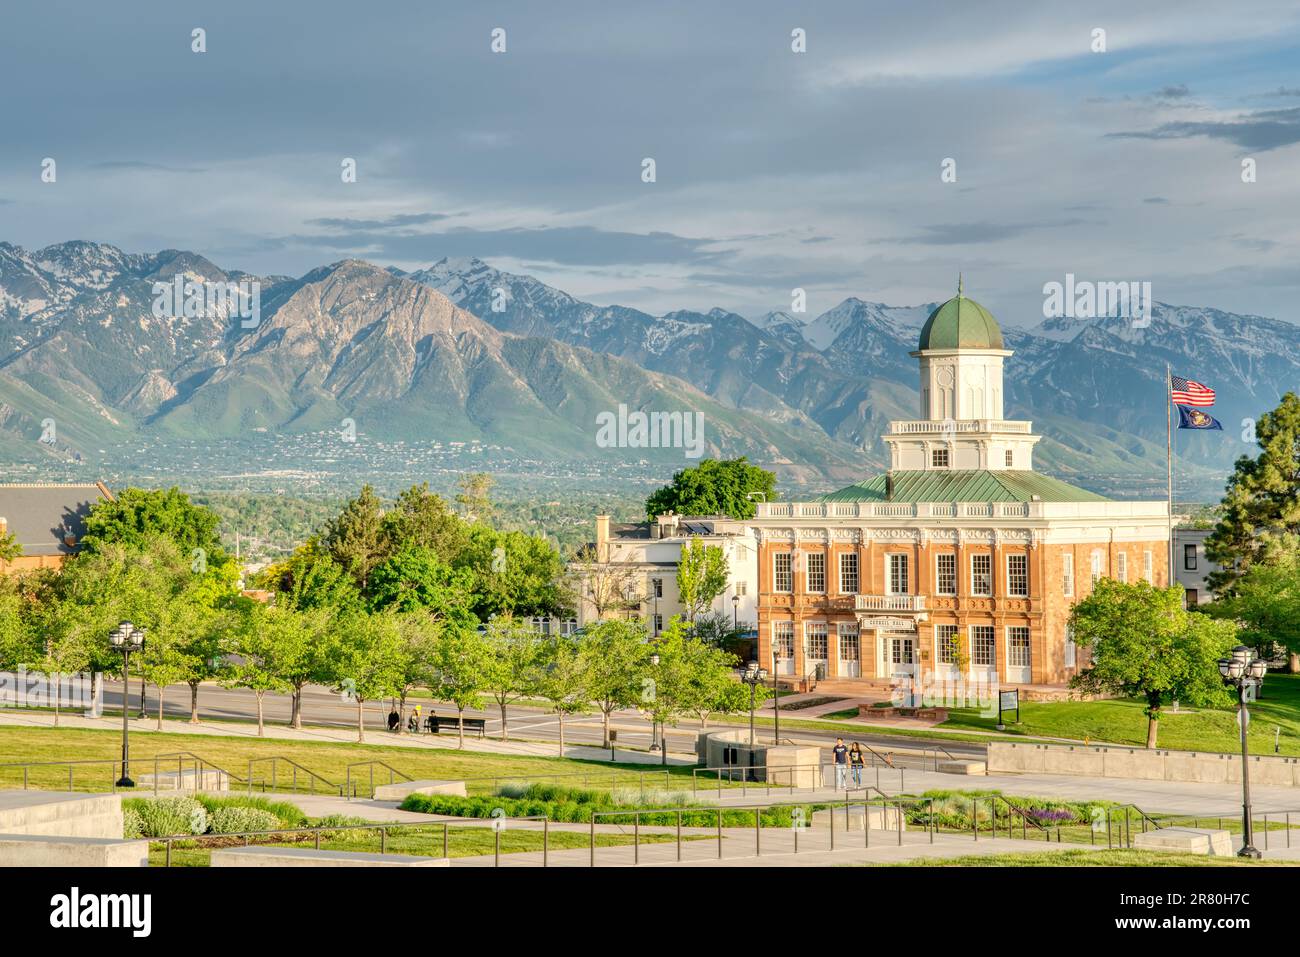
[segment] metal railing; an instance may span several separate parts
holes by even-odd
[[[415,780],[414,779],[381,760],[371,760],[348,764],[345,769],[345,775],[344,794],[349,801],[356,796],[356,786],[353,782],[353,768],[368,768],[368,796],[373,798],[375,791],[375,770],[377,766],[387,771],[390,785],[396,782],[397,777],[408,782]]]
[[[305,840],[309,838],[314,842],[313,850],[321,850],[321,835],[355,831],[378,831],[379,854],[386,854],[389,832],[426,829],[442,832],[442,857],[450,858],[450,829],[455,828],[491,828],[494,832],[494,866],[500,866],[501,850],[501,835],[513,822],[540,822],[542,826],[542,867],[549,867],[549,820],[544,814],[509,818],[474,819],[461,822],[365,823],[258,830],[224,834],[182,835],[142,838],[151,844],[164,843],[164,867],[172,866],[173,846],[179,842],[199,844],[243,838],[243,846],[251,846],[256,838],[261,838],[259,845],[277,845],[302,843],[285,840],[286,836],[300,836]]]
[[[341,797],[345,796],[344,785],[336,783],[289,758],[277,754],[249,759],[246,786],[250,796],[255,786],[264,791],[279,791],[281,787],[280,770],[282,765],[287,765],[289,788],[296,793],[299,789],[299,777],[305,781],[307,793],[315,793],[318,784],[323,785],[324,789]],[[264,777],[260,782],[255,779],[255,766],[267,763],[271,766],[269,784]]]
[[[713,820],[712,831],[715,835],[717,860],[723,859],[726,830],[735,832],[742,829],[735,825],[723,825],[726,818],[753,811],[754,857],[761,857],[763,853],[764,812],[790,809],[792,824],[768,823],[768,829],[778,831],[789,829],[793,836],[793,853],[799,854],[800,833],[814,831],[809,812],[827,811],[828,850],[836,850],[836,812],[842,808],[844,813],[845,831],[849,831],[851,826],[849,816],[853,808],[862,808],[863,820],[864,848],[870,848],[871,817],[870,812],[873,807],[894,808],[896,825],[897,841],[901,847],[905,813],[902,802],[892,798],[851,799],[846,796],[844,803],[771,803],[709,807],[683,807],[598,811],[593,812],[590,822],[589,864],[596,867],[597,827],[602,819],[632,819],[633,867],[640,864],[642,818],[671,815],[673,824],[648,826],[673,828],[676,861],[682,861],[683,827],[693,827],[698,832],[709,827],[685,822],[707,817]],[[933,833],[928,840],[933,844]],[[841,847],[848,847],[841,840]]]
[[[670,769],[659,771],[638,771],[599,770],[530,775],[499,775],[484,777],[456,779],[464,782],[468,794],[473,794],[477,786],[488,785],[490,794],[496,794],[504,784],[522,784],[526,785],[550,783],[586,789],[593,788],[627,788],[639,791],[641,796],[655,793],[655,783],[662,780],[662,786],[657,793],[673,793],[672,781],[674,777],[682,777],[681,791],[686,790],[683,769],[676,772]]]
[[[85,775],[78,783],[76,776],[78,769],[100,767],[109,769],[107,793],[138,793],[142,790],[151,790],[155,795],[164,790],[226,790],[232,781],[243,785],[246,780],[191,752],[171,752],[144,758],[133,758],[128,763],[128,768],[138,771],[142,767],[153,767],[151,788],[118,788],[117,781],[121,779],[123,762],[119,759],[87,759],[39,762],[19,762],[0,764],[0,782],[5,771],[11,769],[22,770],[22,789],[32,789],[33,773],[46,769],[67,768],[67,792],[77,791],[79,783],[87,783]],[[161,788],[160,783],[164,774],[172,772],[162,766],[164,761],[170,765],[172,759],[177,760],[176,788]],[[200,786],[209,773],[217,776],[217,787],[207,788]],[[183,785],[187,774],[191,775],[195,786],[187,788]],[[89,784],[86,789],[92,793],[99,793],[101,788]]]

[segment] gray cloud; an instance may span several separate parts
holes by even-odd
[[[433,213],[421,213],[419,214],[400,214],[381,219],[331,218],[317,218],[308,220],[306,224],[330,228],[349,230],[365,230],[398,228],[431,223],[450,218],[451,214]]]
[[[1300,107],[1258,111],[1233,121],[1182,121],[1163,124],[1150,131],[1109,133],[1109,137],[1131,139],[1181,139],[1205,137],[1229,142],[1248,150],[1267,151],[1300,143]]]

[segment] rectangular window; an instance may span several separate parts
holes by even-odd
[[[936,556],[936,595],[955,595],[957,584],[957,558],[955,553],[941,553]]]
[[[1063,595],[1071,598],[1074,594],[1074,555],[1066,553],[1062,557],[1062,573]]]
[[[937,658],[939,663],[952,665],[957,663],[959,651],[958,625],[935,625],[935,638]]]
[[[1030,667],[1030,628],[1023,626],[1013,626],[1008,628],[1008,666],[1013,667],[1026,668]]]
[[[809,552],[806,558],[806,567],[807,577],[806,590],[811,593],[824,593],[826,589],[826,569],[825,554],[820,552]]]
[[[791,660],[794,656],[794,621],[773,621],[772,626],[772,641],[775,654],[779,660]]]
[[[996,663],[996,640],[994,627],[990,625],[978,625],[970,627],[971,653],[972,665],[992,668]]]
[[[570,636],[577,632],[578,624],[576,618],[566,618],[563,623],[561,633],[564,636]]]
[[[826,622],[807,622],[805,626],[805,657],[810,660],[825,661],[828,656],[828,628]]]
[[[841,553],[839,557],[839,591],[843,594],[856,594],[859,590],[859,556],[855,553]]]
[[[663,627],[663,618],[662,614],[653,614],[654,626],[654,633],[656,636],[662,633]]]
[[[659,578],[652,579],[653,597],[658,598],[663,598],[663,580]]]
[[[1198,565],[1197,556],[1197,546],[1194,544],[1184,544],[1184,566],[1185,570],[1192,571],[1197,570]]]
[[[1094,588],[1102,576],[1102,570],[1103,560],[1101,551],[1095,549],[1091,554],[1091,566],[1090,570],[1091,584]]]
[[[1028,555],[1012,554],[1007,556],[1007,572],[1008,594],[1013,597],[1029,597],[1029,582]]]
[[[774,553],[774,576],[773,591],[781,593],[790,593],[792,589],[792,576],[791,553],[787,552]]]
[[[1077,649],[1074,637],[1074,626],[1072,622],[1067,624],[1066,633],[1066,639],[1064,657],[1064,663],[1065,667],[1070,668],[1076,667],[1077,653]]]
[[[992,556],[988,554],[976,554],[971,557],[971,594],[978,596],[990,596],[992,592]]]
[[[1006,450],[1005,455],[1005,464],[1007,468],[1012,468],[1014,461],[1013,450]]]
[[[1185,593],[1186,602],[1185,607],[1189,609],[1194,608],[1198,605],[1199,601],[1198,593],[1198,589],[1187,589]]]
[[[1151,550],[1144,551],[1144,558],[1143,563],[1144,567],[1143,576],[1147,583],[1154,584],[1153,575],[1153,554]]]
[[[1118,581],[1122,583],[1127,583],[1128,579],[1127,562],[1127,554],[1124,552],[1119,552],[1116,557],[1116,572]]]
[[[931,454],[932,468],[946,468],[949,464],[949,451],[946,449],[934,449]]]
[[[908,556],[904,554],[889,554],[888,559],[888,593],[895,595],[909,594]]]
[[[839,657],[841,661],[857,661],[860,656],[859,631],[856,623],[838,623],[837,628],[837,633],[839,649]]]
[[[743,581],[735,582],[733,586],[735,596],[744,597],[747,593],[747,583]]]

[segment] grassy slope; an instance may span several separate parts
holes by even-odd
[[[1108,700],[1104,701],[1026,703],[1021,706],[1021,724],[1008,724],[1006,734],[1065,738],[1140,745],[1145,745],[1147,722],[1140,700]],[[1300,675],[1271,673],[1265,680],[1264,698],[1252,705],[1248,739],[1252,754],[1273,754],[1275,728],[1280,728],[1280,754],[1300,756]],[[1159,723],[1158,746],[1169,749],[1232,752],[1240,750],[1236,710],[1198,709],[1188,713],[1174,714],[1167,710]],[[997,719],[978,715],[973,709],[953,710],[948,721],[937,728],[993,730]]]

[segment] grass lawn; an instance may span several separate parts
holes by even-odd
[[[153,772],[153,756],[188,751],[242,779],[247,779],[250,759],[278,756],[291,759],[336,785],[343,783],[347,764],[380,759],[413,779],[489,779],[512,780],[567,775],[560,782],[593,787],[636,787],[644,779],[646,789],[691,790],[691,767],[608,763],[560,758],[488,754],[468,751],[402,748],[389,745],[351,744],[149,732],[131,734],[132,775],[136,778]],[[0,763],[111,760],[120,758],[120,731],[102,729],[0,727]],[[108,791],[113,769],[105,763],[76,766],[72,782],[73,790]],[[33,788],[68,789],[68,766],[30,770],[28,784]],[[0,767],[0,788],[23,787],[22,769]],[[267,760],[254,766],[255,781],[269,783],[271,763]],[[278,774],[279,789],[288,791],[293,772],[282,764]],[[489,793],[496,786],[492,780],[471,783],[471,793]],[[370,781],[367,768],[353,771],[364,789]],[[388,783],[387,771],[376,768],[375,783]],[[326,786],[317,784],[317,793],[328,793]],[[300,772],[300,791],[308,789]],[[231,788],[239,791],[242,782],[232,781]],[[168,770],[169,764],[163,760],[159,770]],[[177,765],[174,757],[169,766],[174,773]]]
[[[1006,735],[1047,736],[1145,746],[1147,722],[1141,701],[1128,699],[1080,702],[1026,702],[1021,705],[1021,724],[1007,724]],[[1264,697],[1250,707],[1251,717],[1248,739],[1251,754],[1273,754],[1275,728],[1280,728],[1280,753],[1284,755],[1300,756],[1300,675],[1270,673],[1264,681]],[[1168,749],[1225,752],[1238,752],[1240,745],[1235,710],[1198,709],[1177,715],[1166,709],[1159,723],[1157,746]],[[952,710],[949,720],[937,728],[993,730],[997,719],[979,715],[975,709]]]
[[[1271,860],[1251,861],[1235,857],[1219,857],[1169,852],[1158,852],[1135,850],[1064,850],[1032,853],[1017,853],[985,856],[969,855],[951,858],[928,857],[901,863],[877,865],[868,864],[859,866],[914,867],[1255,867],[1267,866],[1278,867],[1295,866],[1300,862]]]

